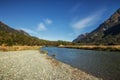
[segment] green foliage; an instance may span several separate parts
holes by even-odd
[[[70,42],[62,41],[58,40],[60,41],[49,41],[40,39],[36,37],[31,36],[27,33],[23,31],[19,30],[14,30],[16,29],[11,28],[3,23],[1,21],[0,23],[0,45],[5,44],[9,45],[7,46],[18,45],[26,45],[31,46],[36,45],[40,46],[38,45],[47,46],[58,46],[62,44],[62,45],[73,44]]]

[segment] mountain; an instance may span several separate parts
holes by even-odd
[[[86,35],[87,34],[81,34],[85,36],[80,37],[82,36],[80,35],[79,37],[72,41],[78,43],[93,44],[110,44],[108,45],[112,44],[110,45],[115,44],[120,44],[120,9],[118,9],[109,19],[104,22],[105,23],[100,24],[98,28],[94,30],[90,33]]]
[[[79,40],[80,40],[88,35],[90,33],[86,33],[84,34],[80,34],[77,38],[72,41],[74,42],[79,42]]]
[[[65,45],[69,45],[67,44],[71,45],[73,43],[70,42],[58,40],[59,41],[51,41],[40,39],[36,37],[30,35],[26,32],[22,30],[17,30],[12,28],[0,21],[0,45],[4,44],[9,46],[16,45],[25,45],[32,46],[36,45],[51,46],[57,46],[62,44]]]
[[[12,28],[0,21],[0,31],[5,31],[9,33],[13,33],[22,34],[28,36],[30,36],[28,33],[22,30],[17,30]]]
[[[0,21],[0,45],[4,44],[9,45],[46,45],[44,44],[48,41],[40,39],[39,39],[36,37],[31,36],[26,32],[22,30],[17,30],[12,28]]]

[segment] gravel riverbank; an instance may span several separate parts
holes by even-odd
[[[4,52],[0,52],[0,80],[101,80],[91,75],[87,74],[86,73],[79,70],[68,65],[58,61],[44,54],[42,54],[37,50],[27,50],[23,51],[14,51]]]

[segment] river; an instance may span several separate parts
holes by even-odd
[[[100,51],[90,50],[74,49],[66,48],[50,47],[45,47],[41,49],[44,50],[48,51],[48,55],[50,56],[55,55],[54,58],[60,61],[70,65],[81,70],[85,71],[85,72],[95,76],[98,77],[103,78],[105,80],[120,80],[120,52],[116,52]]]

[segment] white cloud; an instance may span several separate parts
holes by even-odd
[[[42,23],[41,21],[38,25],[38,29],[37,27],[38,31],[46,31],[48,29],[45,27],[51,24],[52,24],[52,20],[51,20],[47,18],[48,19],[44,19]]]
[[[76,21],[74,23],[73,22],[71,26],[76,30],[85,29],[83,28],[89,27],[95,24],[100,18],[105,10],[106,9],[98,11],[91,15],[89,15],[89,16],[82,19],[80,19]]]
[[[38,31],[46,31],[47,29],[44,23],[40,22],[42,23],[38,24]]]
[[[43,21],[47,24],[52,24],[53,21],[49,19],[46,19]]]
[[[72,25],[73,28],[77,29],[81,29],[92,25],[95,19],[95,16],[89,16],[91,17],[87,17],[83,19],[81,19],[77,21],[73,24]]]
[[[37,34],[37,32],[33,30],[26,28],[22,28],[20,29],[30,34]]]

